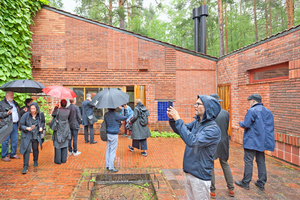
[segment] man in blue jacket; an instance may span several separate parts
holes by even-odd
[[[84,133],[85,143],[95,144],[98,141],[94,141],[94,129],[93,124],[89,124],[88,117],[89,116],[93,115],[93,109],[94,105],[91,104],[92,99],[91,98],[91,94],[87,94],[86,97],[87,97],[85,101],[82,102],[82,123],[84,126]],[[90,142],[88,138],[89,135],[88,130],[90,130]]]
[[[240,181],[235,181],[235,184],[245,189],[249,190],[249,184],[252,178],[253,168],[253,160],[255,156],[258,170],[258,180],[254,183],[260,190],[265,191],[264,186],[267,180],[267,175],[265,161],[265,157],[264,150],[274,151],[275,142],[274,135],[274,120],[273,115],[269,109],[265,108],[261,102],[261,96],[258,94],[253,94],[246,99],[249,100],[251,108],[248,110],[243,122],[239,122],[239,124],[244,130],[243,142],[244,154],[244,178]]]
[[[196,118],[193,122],[186,124],[180,118],[179,114],[174,108],[170,107],[167,113],[170,120],[169,121],[170,125],[175,133],[179,134],[181,138],[186,144],[183,163],[183,169],[185,173],[185,186],[188,200],[196,200],[200,199],[203,200],[210,199],[211,174],[214,164],[213,156],[221,137],[221,131],[214,119],[218,116],[221,109],[220,103],[215,98],[205,95],[198,95],[196,103],[194,105]]]

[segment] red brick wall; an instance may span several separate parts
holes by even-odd
[[[33,56],[41,58],[40,68],[38,67],[33,69],[33,74],[34,80],[42,82],[45,86],[52,85],[79,86],[122,86],[145,85],[146,93],[146,105],[150,112],[150,127],[152,130],[169,131],[170,129],[168,122],[157,122],[157,102],[160,100],[176,100],[175,105],[187,104],[191,109],[191,103],[195,101],[197,94],[209,94],[215,91],[216,86],[215,79],[215,70],[216,62],[188,54],[180,52],[174,49],[138,38],[134,36],[116,31],[59,14],[55,12],[45,9],[41,9],[34,19],[35,23],[30,29],[34,33],[32,45],[33,51]],[[189,109],[190,113],[184,110],[182,114],[186,119],[193,116],[193,111]],[[176,81],[176,78],[182,80],[179,85]],[[205,76],[205,82],[200,81]]]
[[[269,154],[278,157],[294,164],[299,165],[299,157],[300,135],[299,131],[300,127],[299,121],[300,115],[300,98],[299,94],[300,74],[300,53],[300,30],[272,40],[244,51],[239,52],[219,60],[217,64],[217,84],[231,84],[231,98],[232,140],[242,143],[243,135],[243,130],[239,127],[238,122],[243,121],[249,105],[246,99],[251,93],[258,93],[262,96],[262,100],[265,106],[271,110],[274,116],[275,124],[275,132],[276,146],[274,152],[266,152]],[[269,82],[262,82],[253,84],[249,84],[248,70],[279,64],[289,61],[290,75],[288,80],[284,80]]]

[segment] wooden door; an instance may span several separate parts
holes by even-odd
[[[146,102],[145,99],[146,101],[145,94],[145,86],[139,86],[135,85],[134,90],[134,95],[135,99],[140,99],[142,103],[142,104],[146,106]]]
[[[222,109],[226,110],[229,114],[229,122],[228,133],[230,137],[231,135],[231,96],[230,85],[219,85],[218,88],[218,94],[221,100],[224,100],[220,102],[221,106]]]

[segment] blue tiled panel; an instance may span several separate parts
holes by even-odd
[[[169,119],[167,115],[168,102],[158,102],[158,121],[168,121]],[[171,106],[173,106],[173,102],[171,102]]]

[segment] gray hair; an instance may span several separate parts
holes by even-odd
[[[90,96],[92,95],[88,93],[87,95],[86,93],[86,98],[92,97]]]
[[[6,96],[11,93],[14,93],[11,91],[7,91],[6,94]]]

